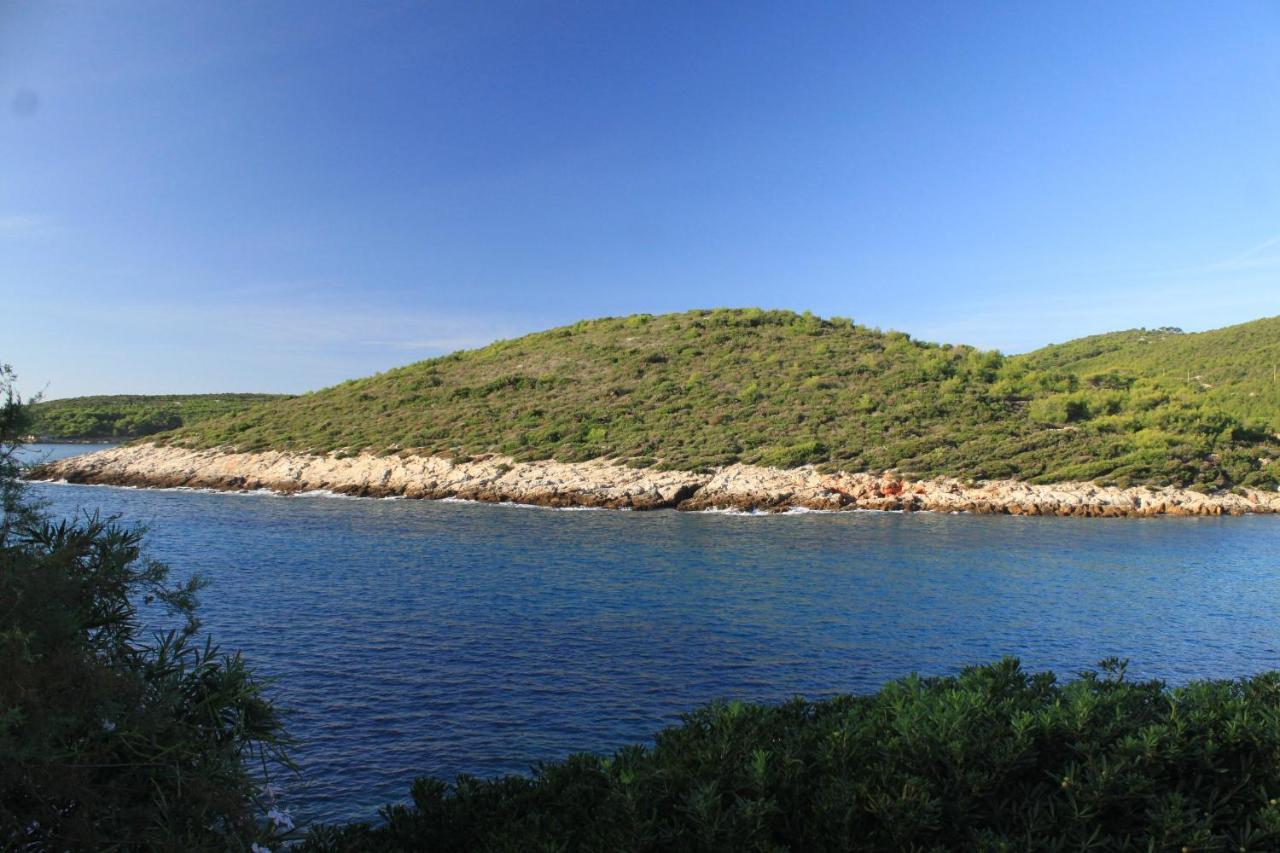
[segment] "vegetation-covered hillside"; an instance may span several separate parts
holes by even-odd
[[[1275,433],[1280,411],[1270,370],[1255,369],[1254,360],[1280,340],[1280,317],[1202,335],[1133,332],[1092,338],[1022,356],[914,341],[907,334],[869,329],[849,321],[778,311],[718,310],[588,321],[423,362],[179,429],[160,440],[185,446],[313,451],[444,452],[467,456],[499,451],[521,460],[613,458],[632,464],[691,469],[741,462],[787,467],[810,463],[834,469],[1054,481],[1089,479],[1122,484],[1275,485],[1275,471],[1266,464],[1280,453]],[[1188,373],[1212,388],[1175,381]]]
[[[88,440],[141,437],[240,411],[258,403],[279,399],[282,395],[260,394],[200,394],[196,395],[121,395],[76,397],[37,403],[31,407],[33,433],[41,438],[56,440]]]
[[[1092,382],[1136,380],[1167,393],[1213,406],[1243,421],[1264,424],[1273,433],[1280,432],[1280,316],[1202,333],[1187,334],[1175,329],[1137,330],[1093,336],[1045,348],[1023,357],[1035,369],[1063,369],[1084,377],[1097,377]]]

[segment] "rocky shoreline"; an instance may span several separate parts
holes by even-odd
[[[29,479],[157,488],[185,487],[240,491],[264,489],[285,494],[319,491],[362,497],[453,498],[489,502],[509,502],[555,507],[646,509],[781,511],[798,508],[833,511],[855,509],[1094,517],[1138,517],[1164,515],[1236,515],[1248,513],[1280,513],[1280,493],[1251,490],[1206,494],[1178,488],[1117,488],[1085,483],[1038,485],[1009,480],[968,483],[949,478],[907,479],[891,474],[823,474],[811,468],[777,469],[737,464],[706,473],[631,468],[604,461],[573,463],[546,461],[520,463],[497,455],[458,463],[439,456],[353,454],[315,455],[274,451],[243,453],[220,449],[194,450],[145,444],[112,448],[43,464],[29,472]]]

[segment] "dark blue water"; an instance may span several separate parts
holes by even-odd
[[[1111,655],[1132,658],[1131,671],[1172,681],[1247,674],[1280,666],[1280,518],[1095,520],[868,513],[741,517],[716,514],[573,512],[441,502],[359,500],[38,485],[56,513],[97,507],[149,525],[150,552],[182,572],[200,571],[214,581],[202,600],[206,628],[226,647],[242,649],[263,671],[279,677],[278,694],[290,708],[303,780],[287,785],[294,812],[306,818],[370,817],[380,803],[402,799],[414,775],[525,771],[533,761],[644,740],[683,711],[719,696],[765,701],[870,689],[913,670],[937,675],[1013,653],[1031,667],[1073,673]]]

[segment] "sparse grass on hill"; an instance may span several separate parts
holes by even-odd
[[[923,343],[898,332],[883,333],[843,319],[780,311],[719,310],[592,320],[427,361],[185,427],[161,437],[162,442],[191,447],[234,446],[242,450],[353,451],[513,455],[519,460],[613,458],[633,465],[696,469],[739,462],[785,467],[809,464],[850,471],[900,470],[909,474],[1053,481],[1089,479],[1122,484],[1180,484],[1207,488],[1240,485],[1275,486],[1275,470],[1264,462],[1280,454],[1274,434],[1280,415],[1275,381],[1258,359],[1280,340],[1280,317],[1200,335],[1130,332],[1095,337],[1013,358],[964,346]],[[1211,389],[1185,383],[1186,374],[1202,376]]]
[[[194,395],[117,395],[68,398],[39,403],[32,406],[32,430],[38,437],[55,440],[87,440],[141,437],[239,411],[258,403],[280,399],[283,395],[263,394],[198,394]]]

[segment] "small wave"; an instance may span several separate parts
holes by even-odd
[[[558,507],[512,501],[504,501],[498,502],[477,500],[451,496],[437,500],[442,503],[450,503],[495,506],[563,512],[592,512],[611,511],[611,508],[586,506],[576,506]],[[612,508],[612,511],[632,511],[627,507]]]
[[[279,492],[267,488],[230,490],[205,487],[175,486],[160,487],[87,483],[71,483],[65,479],[31,481],[37,483],[141,491],[184,492],[188,493],[286,498],[319,498],[352,501],[401,501],[412,500],[402,495],[392,495],[377,497],[344,494],[327,489],[317,489],[295,492]],[[806,507],[790,507],[784,510],[723,508],[709,508],[695,511],[694,514],[719,515],[738,517],[768,517],[806,515],[839,515],[863,513],[884,514],[934,514],[942,511],[928,510],[914,510],[910,513],[900,509],[888,510],[864,508],[836,509],[818,509]],[[426,499],[433,502],[493,506],[561,512],[633,512],[632,507],[566,506],[560,507],[514,501],[489,501],[451,496],[437,499]],[[944,514],[964,514],[958,511],[945,511]]]
[[[358,496],[339,493],[328,489],[313,489],[290,494],[274,493],[284,497],[311,498],[319,498],[343,500],[365,500],[370,499]]]
[[[814,514],[822,515],[873,514],[908,514],[905,510],[897,509],[878,509],[857,507],[845,509],[820,509],[805,507],[790,507],[784,510],[756,509],[745,510],[734,508],[710,508],[698,510],[698,514],[722,515],[740,517],[771,517]],[[936,511],[920,509],[914,510],[910,514],[932,514]]]
[[[76,483],[63,479],[54,479],[28,480],[24,482],[29,484],[52,485],[57,485],[112,489],[135,490],[143,490],[147,487],[141,487],[137,486],[91,483]]]
[[[697,514],[720,515],[739,517],[774,517],[790,515],[813,514],[833,515],[848,511],[815,509],[804,507],[791,507],[782,510],[770,509],[745,509],[722,507],[724,508],[709,508],[696,511]]]
[[[138,488],[150,491],[159,491],[182,492],[200,494],[217,494],[224,495],[286,497],[284,494],[267,489],[256,489],[250,490],[246,489],[228,490],[205,487],[176,486],[170,487],[132,487],[126,486],[121,488]]]
[[[249,489],[222,489],[207,487],[177,486],[144,486],[98,483],[74,483],[63,478],[54,480],[34,480],[28,482],[41,484],[74,486],[78,487],[161,492],[177,492],[199,494],[257,497],[294,498],[326,498],[346,500],[407,500],[403,495],[394,495],[382,497],[367,497],[343,494],[325,489],[310,490],[298,492],[283,492],[267,488]]]

